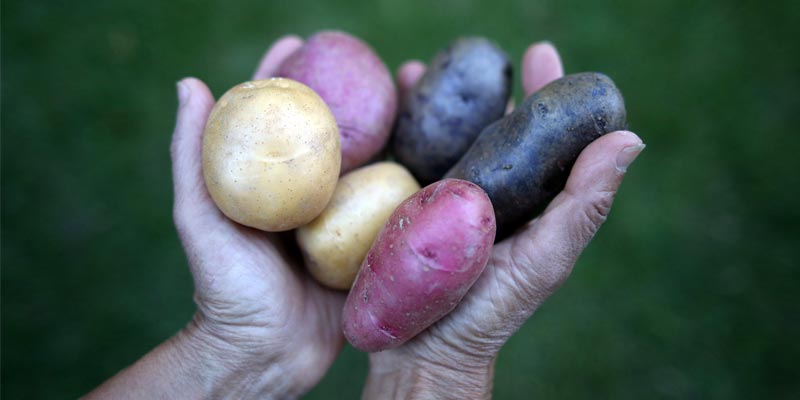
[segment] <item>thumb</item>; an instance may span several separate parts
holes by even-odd
[[[179,102],[179,107],[170,150],[172,162],[172,168],[174,188],[174,219],[179,228],[199,214],[216,211],[205,186],[202,170],[202,138],[206,122],[214,103],[213,96],[205,84],[196,78],[186,78],[177,83]]]
[[[560,234],[553,237],[554,240],[571,244],[570,250],[574,251],[576,257],[588,244],[609,214],[614,198],[628,167],[645,147],[640,138],[632,132],[618,131],[603,136],[588,146],[578,158],[563,191],[553,200],[544,212],[536,230],[543,230]]]
[[[270,47],[262,58],[253,76],[253,80],[266,79],[275,75],[283,62],[299,49],[303,46],[304,42],[302,38],[294,35],[287,35],[278,40]]]
[[[524,278],[516,281],[520,287],[513,289],[524,291],[516,294],[539,303],[555,291],[569,275],[575,262],[608,216],[616,193],[628,168],[645,146],[639,137],[628,131],[617,131],[600,137],[584,149],[574,165],[564,189],[550,204],[542,214],[520,232],[500,245],[498,251],[505,254],[511,262],[510,268],[515,276]]]
[[[578,257],[607,217],[615,194],[628,167],[644,147],[640,138],[631,132],[619,131],[601,136],[583,150],[572,169],[564,190],[555,198],[541,215],[511,237],[495,245],[491,258],[484,271],[456,312],[460,310],[473,318],[468,324],[474,349],[498,349],[566,279]],[[458,334],[464,337],[463,325],[459,325]]]

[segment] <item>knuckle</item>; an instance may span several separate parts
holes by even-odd
[[[523,253],[514,258],[510,259],[510,267],[505,271],[504,278],[506,285],[512,287],[517,292],[522,302],[527,302],[540,296],[539,293],[546,285],[540,272],[535,268],[531,259]]]
[[[615,191],[596,191],[582,210],[581,230],[579,233],[581,242],[586,243],[593,237],[606,220],[610,212],[615,195]]]
[[[475,367],[485,364],[488,360],[492,359],[505,340],[498,339],[481,332],[480,328],[468,326],[464,329],[443,331],[434,326],[431,331],[431,340],[424,344],[426,349],[424,353],[430,355],[428,362],[446,366],[459,365],[463,367]]]

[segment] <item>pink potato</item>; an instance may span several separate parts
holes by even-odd
[[[290,78],[308,86],[318,93],[332,111],[338,124],[341,137],[342,156],[341,173],[345,173],[365,163],[376,155],[387,143],[397,109],[397,94],[391,74],[383,62],[369,46],[357,38],[343,32],[323,31],[312,36],[279,67],[278,76]]]
[[[352,345],[361,350],[371,352],[394,348],[409,340],[452,311],[481,274],[490,256],[496,229],[493,207],[486,193],[474,183],[456,179],[447,179],[427,186],[407,199],[397,207],[382,229],[363,262],[346,301],[343,314],[343,328],[345,336]]]

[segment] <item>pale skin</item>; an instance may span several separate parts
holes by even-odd
[[[214,99],[208,88],[198,79],[188,78],[178,82],[179,106],[171,147],[174,185],[174,219],[194,280],[197,312],[187,327],[85,396],[92,398],[297,398],[317,384],[331,365],[344,343],[341,328],[341,315],[346,292],[328,290],[312,280],[297,257],[284,251],[284,238],[239,225],[226,218],[215,206],[205,187],[201,167],[202,133]],[[641,139],[631,132],[614,132],[597,139],[582,152],[564,189],[541,215],[512,236],[496,245],[485,271],[453,312],[401,347],[369,355],[370,370],[363,393],[364,399],[381,398],[490,398],[494,361],[501,347],[569,275],[577,259],[606,218],[628,166],[644,148]],[[526,96],[564,74],[559,55],[550,43],[533,44],[523,56],[522,81]],[[252,78],[261,79],[272,76],[282,61],[303,44],[299,37],[287,36],[276,42],[265,55]],[[424,72],[425,65],[415,60],[400,66],[396,79],[401,92],[408,90]]]

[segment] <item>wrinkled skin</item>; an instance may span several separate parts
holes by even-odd
[[[249,229],[230,221],[214,206],[204,185],[201,168],[201,144],[203,128],[214,101],[210,91],[197,79],[185,79],[179,85],[180,105],[171,149],[175,190],[174,219],[186,253],[195,285],[196,316],[188,327],[89,394],[88,398],[296,398],[320,381],[342,346],[341,317],[344,294],[322,288],[303,271],[298,257],[285,250],[280,236]],[[555,289],[566,279],[579,255],[608,215],[615,194],[627,168],[643,148],[641,140],[630,132],[613,132],[598,139],[581,152],[564,189],[540,216],[510,238],[495,245],[484,272],[456,309],[421,334],[398,348],[370,355],[370,370],[364,398],[485,398],[490,396],[493,361],[502,345]],[[532,46],[523,58],[522,79],[526,92],[530,93],[563,74],[556,49],[546,43]],[[256,73],[255,79],[271,76],[281,61],[303,44],[299,37],[285,37],[268,51]],[[397,74],[401,91],[410,88],[425,68],[420,62],[407,63]]]

